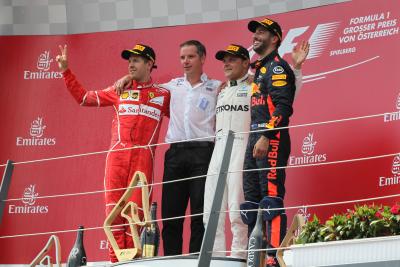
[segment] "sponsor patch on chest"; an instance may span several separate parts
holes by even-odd
[[[284,71],[283,67],[279,66],[277,66],[273,68],[273,73],[276,74],[282,74]]]
[[[156,120],[159,121],[161,117],[161,111],[159,109],[145,105],[141,105],[139,114]]]
[[[164,96],[160,96],[156,97],[153,97],[155,98],[150,99],[149,103],[156,104],[160,106],[163,106],[164,100]]]
[[[250,86],[246,85],[241,86],[239,89],[238,87],[237,93],[237,97],[246,97],[248,96],[248,92],[251,90],[249,90]]]
[[[120,96],[120,100],[126,100],[135,101],[139,101],[140,99],[140,91],[138,90],[126,90],[128,91],[124,91]]]
[[[122,116],[126,116],[128,115],[133,116],[138,115],[142,115],[156,120],[159,121],[161,117],[161,110],[160,110],[156,108],[145,105],[124,104],[120,104],[118,110],[118,114]]]
[[[119,105],[118,114],[121,115],[138,115],[139,113],[140,107],[139,105],[129,104],[121,104]]]
[[[281,87],[287,85],[287,83],[288,82],[284,81],[278,80],[280,81],[275,81],[271,84],[276,87]]]

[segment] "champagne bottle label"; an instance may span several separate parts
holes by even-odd
[[[152,203],[151,208],[151,218],[152,222],[151,223],[148,227],[144,227],[144,228],[141,235],[142,247],[142,257],[153,257],[158,255],[158,251],[160,238],[160,232],[156,219],[157,204],[156,203]]]
[[[145,244],[143,249],[143,253],[142,251],[144,257],[151,257],[155,256],[155,245],[147,244]]]
[[[260,209],[259,208],[258,212],[256,224],[250,235],[248,243],[248,250],[247,267],[259,267],[263,266],[264,262],[265,255],[265,251],[259,251],[264,247],[265,231],[265,225],[263,221],[262,214],[262,210]]]

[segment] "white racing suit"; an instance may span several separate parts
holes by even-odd
[[[236,132],[248,132],[250,129],[250,110],[251,88],[247,81],[248,75],[236,81],[229,81],[226,88],[222,90],[218,96],[216,111],[216,134],[217,136],[213,153],[209,167],[205,187],[203,223],[206,225],[209,219],[209,213],[211,209],[217,183],[219,169],[225,149],[225,141],[229,130]],[[242,173],[245,153],[249,135],[250,134],[237,134],[234,139],[229,167],[229,172],[227,176],[225,189],[221,206],[221,211],[232,210],[229,214],[232,235],[231,256],[237,258],[246,259],[247,255],[248,231],[247,225],[243,223],[240,213],[240,205],[244,200]],[[213,251],[226,251],[225,224],[226,212],[219,213],[219,220],[214,243]],[[300,70],[294,70],[296,81],[296,97],[302,86],[302,74]],[[226,256],[226,253],[220,252],[214,252],[212,256]]]
[[[218,94],[216,113],[216,134],[217,136],[213,153],[209,167],[205,186],[204,209],[205,213],[203,217],[205,225],[208,221],[217,182],[218,175],[211,175],[218,173],[220,168],[220,164],[224,155],[225,145],[225,141],[229,130],[236,132],[248,132],[250,125],[250,106],[251,88],[247,81],[248,75],[239,80],[228,82],[227,87]],[[232,150],[229,167],[229,171],[240,171],[233,173],[228,173],[221,208],[222,211],[228,210],[239,210],[241,202],[244,202],[244,195],[242,185],[242,173],[244,157],[249,133],[235,135]],[[239,212],[229,212],[232,234],[233,236],[231,250],[246,250],[247,244],[247,226],[243,223]],[[219,219],[213,251],[226,251],[225,230],[225,224],[226,212],[219,213]],[[246,252],[232,252],[230,256],[245,259],[247,254]],[[225,256],[225,253],[213,253],[214,256]]]

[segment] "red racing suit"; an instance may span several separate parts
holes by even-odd
[[[112,86],[103,90],[93,91],[86,91],[77,80],[70,70],[66,70],[63,74],[66,85],[69,91],[79,104],[83,106],[94,106],[98,107],[107,106],[112,106],[115,112],[112,123],[111,138],[111,145],[110,150],[153,144],[157,142],[162,119],[164,115],[169,116],[169,110],[170,94],[168,90],[159,87],[151,82],[145,83],[138,83],[134,81],[131,89],[125,91],[119,96],[117,95],[114,87]],[[106,190],[121,188],[126,188],[130,182],[135,171],[141,171],[145,173],[148,183],[152,183],[153,177],[153,163],[155,146],[136,149],[117,151],[108,153],[106,159],[104,186]],[[128,226],[113,227],[113,234],[118,244],[121,249],[133,247],[133,243]],[[107,216],[124,193],[124,190],[105,192],[106,214]],[[134,190],[131,200],[138,204],[139,208],[142,207],[141,192],[140,188]],[[117,225],[127,223],[127,221],[121,217],[117,217],[113,224]],[[114,262],[118,261],[112,248],[110,246],[110,260]]]

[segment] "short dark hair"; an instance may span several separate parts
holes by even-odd
[[[200,57],[206,56],[206,49],[205,47],[200,41],[196,40],[189,40],[180,44],[180,48],[184,47],[185,46],[195,46],[197,48],[197,52]]]

